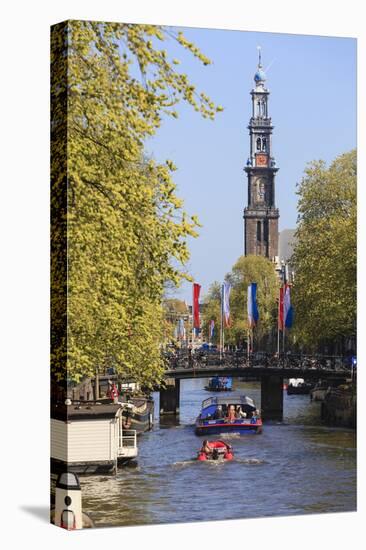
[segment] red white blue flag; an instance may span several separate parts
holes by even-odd
[[[252,283],[248,285],[247,298],[247,305],[248,323],[250,328],[256,326],[259,318],[259,313],[256,299],[257,291],[257,283]]]
[[[284,324],[285,328],[291,328],[293,323],[293,308],[291,304],[291,294],[290,285],[286,284],[284,287],[283,304],[283,316]]]
[[[194,283],[193,286],[193,328],[198,329],[200,328],[200,319],[199,302],[199,298],[201,287],[198,283]]]
[[[222,285],[222,307],[224,323],[225,327],[230,327],[231,325],[230,310],[230,299],[231,287],[230,283],[226,282]]]

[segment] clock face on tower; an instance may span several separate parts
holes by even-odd
[[[265,154],[257,154],[256,157],[256,166],[261,166],[266,167],[268,164],[268,156]]]

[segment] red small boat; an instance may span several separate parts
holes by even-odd
[[[233,451],[232,446],[228,444],[221,440],[211,441],[206,441],[203,442],[202,448],[198,452],[197,460],[201,461],[210,460],[233,460]]]

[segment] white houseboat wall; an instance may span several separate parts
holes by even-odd
[[[56,404],[51,411],[51,471],[55,474],[61,471],[69,471],[82,474],[116,473],[118,466],[137,457],[138,452],[137,445],[136,430],[124,430],[122,416],[123,404],[102,404],[97,402],[92,404],[88,403],[82,404]]]

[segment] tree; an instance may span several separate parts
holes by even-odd
[[[316,347],[321,341],[328,340],[334,341],[355,335],[356,321],[356,179],[357,162],[355,149],[336,158],[328,169],[323,161],[312,162],[305,171],[305,175],[298,187],[297,193],[299,197],[298,208],[299,214],[294,253],[291,261],[295,270],[295,280],[293,290],[293,298],[296,314],[296,334],[299,341],[310,347]]]
[[[231,302],[232,316],[234,320],[231,339],[237,341],[243,338],[248,328],[247,307],[247,289],[249,284],[253,282],[257,282],[257,302],[260,315],[258,325],[254,330],[254,337],[258,344],[264,345],[264,336],[270,334],[275,323],[276,309],[276,300],[278,293],[278,279],[272,262],[266,258],[259,256],[250,255],[240,257],[232,268],[232,272],[228,276],[228,280],[232,283],[233,287],[231,298]]]
[[[249,283],[257,282],[257,301],[260,314],[260,319],[258,325],[255,329],[255,339],[259,345],[265,345],[264,338],[270,334],[275,323],[276,315],[276,301],[279,285],[273,263],[261,256],[248,255],[240,257],[233,267],[231,272],[226,275],[225,279],[231,283],[232,287],[230,298],[231,328],[225,328],[225,344],[240,344],[246,337],[248,327],[247,310],[247,290]],[[216,334],[216,343],[219,337],[221,297],[219,283],[214,283],[205,299],[203,326],[207,333],[209,320],[214,318],[217,329]]]
[[[164,287],[168,281],[177,286],[186,275],[183,267],[189,256],[186,237],[197,236],[198,219],[184,213],[182,200],[178,198],[172,176],[175,166],[170,159],[163,165],[145,158],[143,142],[159,128],[163,115],[178,116],[175,107],[183,99],[205,117],[212,119],[220,107],[216,107],[204,92],[198,93],[186,75],[177,71],[178,60],[169,60],[167,52],[158,46],[169,38],[174,39],[206,65],[211,62],[183,35],[157,26],[73,21],[53,27],[51,43],[52,80],[51,93],[52,115],[52,139],[51,209],[52,229],[51,274],[52,302],[52,371],[54,378],[77,380],[111,364],[122,374],[130,376],[150,388],[161,378],[163,366],[160,349],[164,331],[162,302]]]

